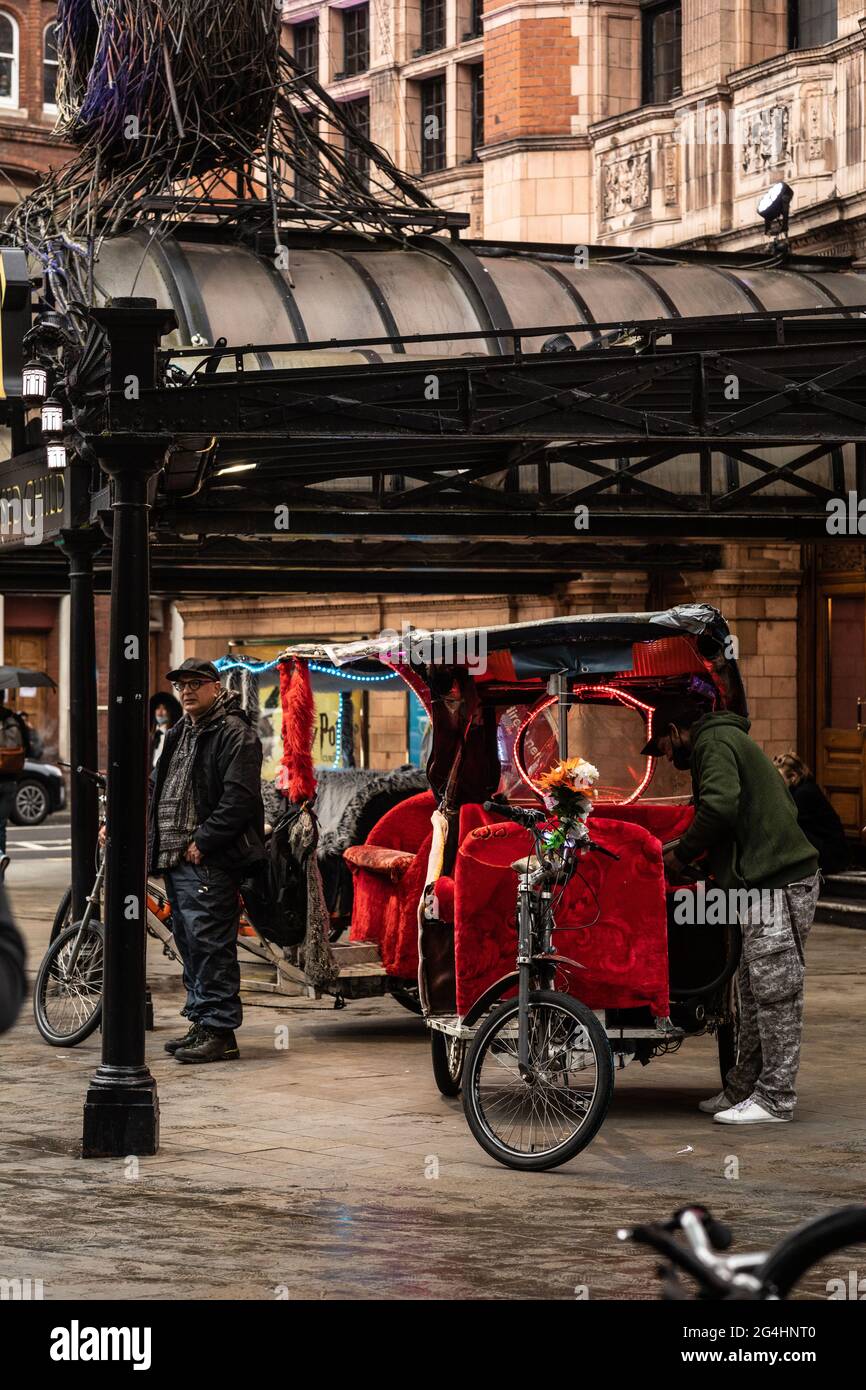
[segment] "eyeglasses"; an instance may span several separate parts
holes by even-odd
[[[206,684],[213,683],[204,679],[192,679],[188,680],[171,682],[176,692],[181,693],[185,690],[194,692],[199,690],[202,685]]]

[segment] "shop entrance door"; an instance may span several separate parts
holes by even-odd
[[[866,821],[866,584],[853,580],[822,585],[819,596],[817,717],[817,778],[841,818],[847,834],[858,836]]]
[[[41,736],[44,743],[52,743],[56,737],[56,695],[53,706],[49,704],[49,699],[54,693],[47,687],[22,687],[7,691],[7,701],[12,708],[27,713],[31,724]],[[6,633],[5,644],[5,664],[44,672],[47,668],[47,634],[39,632],[33,633]]]

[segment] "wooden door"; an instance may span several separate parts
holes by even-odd
[[[54,726],[56,719],[53,707],[49,706],[49,697],[56,698],[48,687],[28,688],[22,689],[12,689],[7,692],[8,703],[14,709],[26,711],[32,724],[47,742],[51,741],[55,732]],[[42,671],[46,671],[47,651],[47,634],[38,632],[34,633],[6,633],[4,645],[4,664]]]
[[[839,814],[847,834],[858,835],[866,822],[866,585],[854,580],[822,585],[819,593],[817,711],[817,779]]]

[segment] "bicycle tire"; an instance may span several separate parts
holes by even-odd
[[[91,1014],[78,1028],[62,1032],[54,1025],[46,1012],[46,997],[52,978],[51,971],[61,953],[80,931],[80,923],[67,927],[49,947],[40,965],[35,984],[33,1000],[35,1023],[40,1034],[51,1046],[72,1047],[88,1038],[100,1024],[102,1012],[102,993]],[[100,953],[104,953],[104,931],[101,923],[92,920],[87,929],[87,935],[95,937]]]
[[[437,1029],[431,1029],[431,1056],[434,1078],[438,1089],[443,1096],[454,1099],[460,1094],[466,1057],[466,1044],[454,1039]],[[453,1052],[458,1053],[455,1059]]]
[[[759,1275],[765,1288],[775,1293],[779,1299],[785,1299],[808,1270],[828,1255],[854,1245],[866,1243],[866,1205],[845,1207],[802,1226],[783,1239],[770,1254]]]
[[[463,1068],[463,1103],[466,1119],[475,1139],[489,1155],[505,1166],[522,1171],[542,1171],[557,1167],[569,1161],[591,1142],[605,1118],[614,1089],[614,1069],[609,1039],[597,1016],[584,1005],[570,996],[552,990],[534,990],[529,993],[529,1007],[544,1005],[558,1008],[571,1015],[588,1033],[597,1064],[597,1079],[593,1098],[580,1129],[556,1148],[535,1154],[519,1153],[509,1149],[491,1135],[479,1111],[478,1089],[479,1075],[488,1040],[508,1022],[510,1015],[516,1015],[519,1005],[517,998],[507,1000],[492,1011],[481,1025],[472,1042]]]
[[[49,940],[50,944],[54,942],[62,931],[66,929],[71,923],[72,889],[71,884],[63,894],[54,917]]]

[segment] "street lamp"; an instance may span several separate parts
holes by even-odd
[[[41,411],[41,424],[43,435],[48,436],[61,435],[63,430],[63,410],[60,402],[53,396],[44,401]]]
[[[48,373],[45,361],[40,358],[33,358],[25,364],[22,374],[22,395],[25,401],[31,404],[37,404],[44,399],[48,391]]]
[[[67,453],[65,445],[62,442],[49,444],[47,448],[47,462],[49,470],[65,469],[67,465]]]

